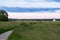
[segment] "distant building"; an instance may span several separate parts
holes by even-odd
[[[53,20],[54,21],[56,21],[55,17]]]

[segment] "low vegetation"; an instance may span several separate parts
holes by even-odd
[[[15,31],[9,36],[8,40],[60,40],[60,22],[56,22],[48,21],[47,22],[43,21],[10,21],[8,22],[0,22],[0,33],[3,33],[9,30],[13,29]]]

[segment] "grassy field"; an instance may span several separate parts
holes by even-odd
[[[60,22],[58,21],[54,22],[50,21],[10,21],[8,22],[0,22],[0,34],[5,32],[9,30],[12,30],[13,28],[14,32],[9,36],[8,40],[60,40]]]

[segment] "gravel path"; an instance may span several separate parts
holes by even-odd
[[[14,30],[11,30],[2,34],[0,34],[0,40],[7,40],[10,35],[13,31]]]

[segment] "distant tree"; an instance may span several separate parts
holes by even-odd
[[[6,11],[4,10],[0,10],[0,21],[8,21],[8,15]]]
[[[8,15],[6,11],[4,10],[0,10],[0,14],[1,13],[8,17]]]

